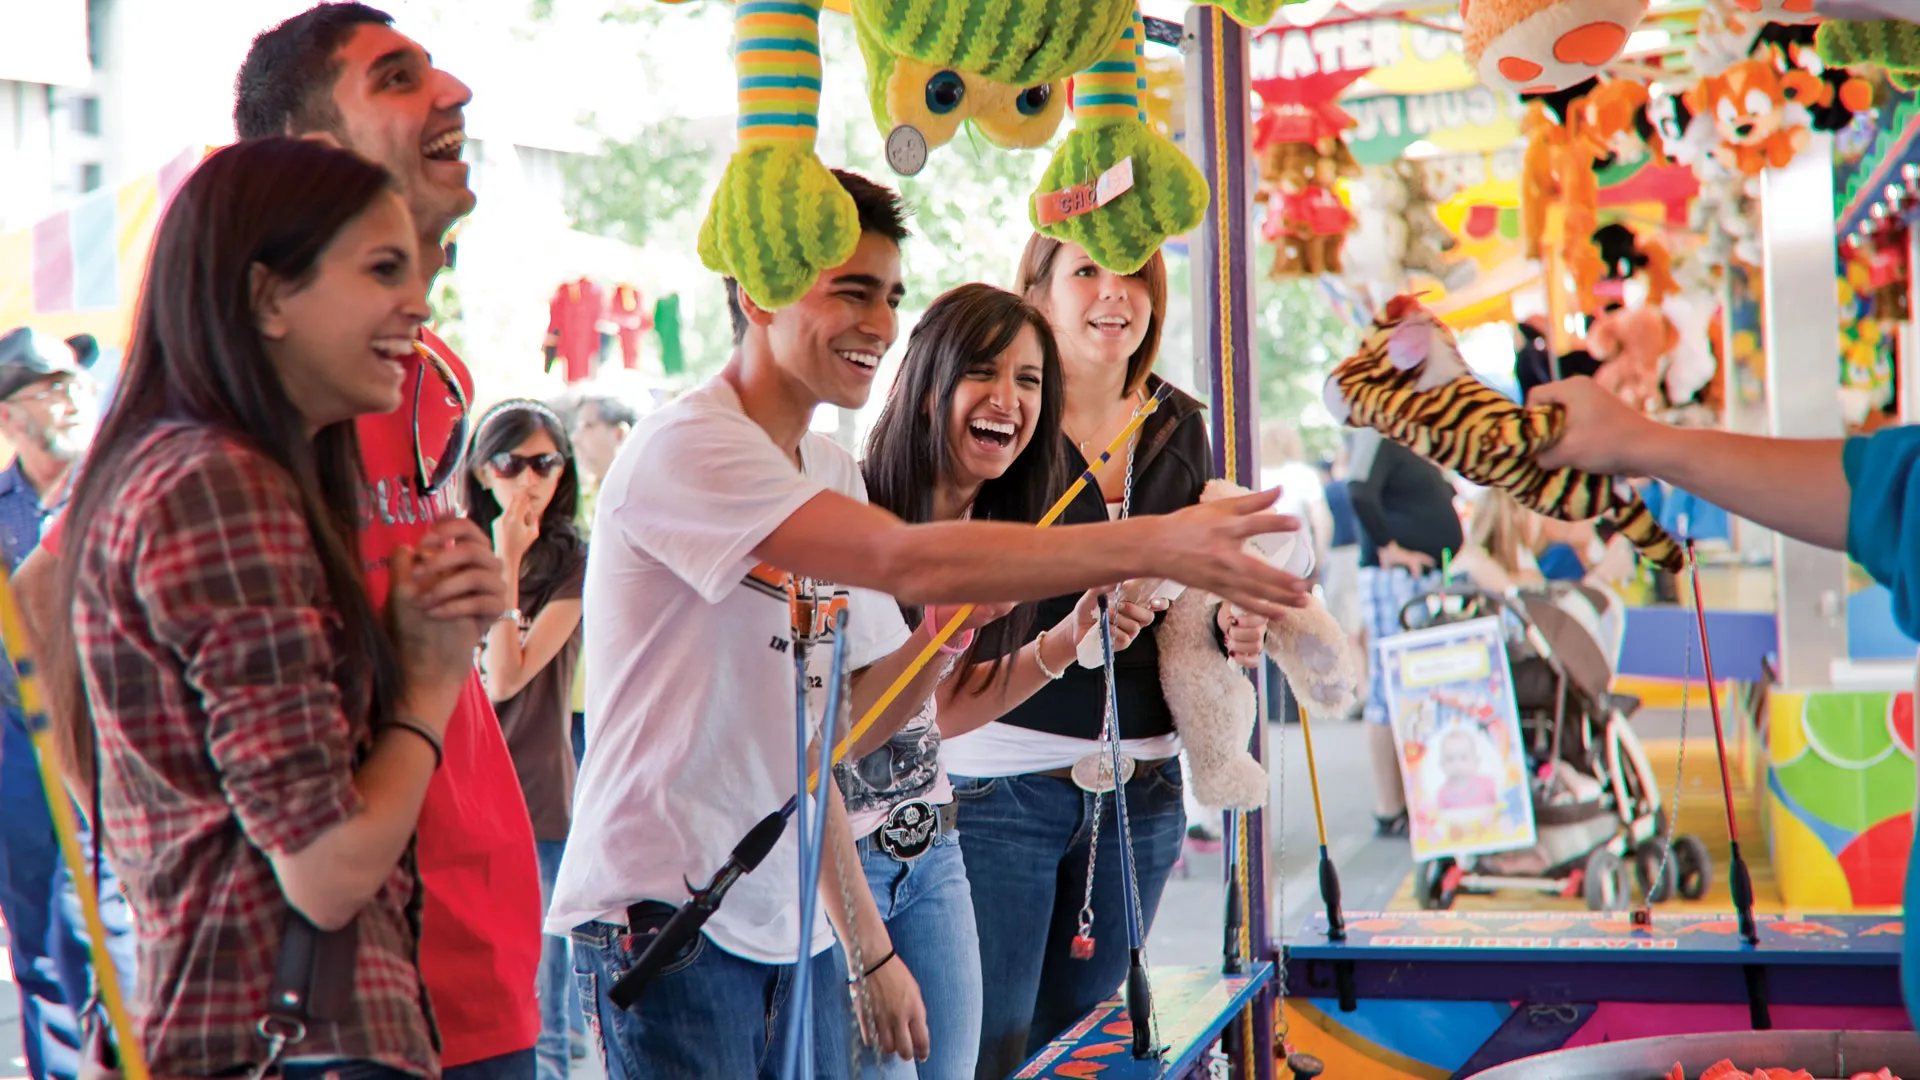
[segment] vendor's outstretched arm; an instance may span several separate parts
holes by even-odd
[[[1540,464],[1549,468],[1570,466],[1594,473],[1627,476],[1650,476],[1664,480],[1732,513],[1805,542],[1839,550],[1847,549],[1850,489],[1843,461],[1843,441],[1778,439],[1668,426],[1638,413],[1586,377],[1578,377],[1537,387],[1528,399],[1528,405],[1557,404],[1567,411],[1566,434],[1558,444],[1541,455]]]

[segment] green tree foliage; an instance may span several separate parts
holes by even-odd
[[[577,229],[642,246],[661,226],[702,206],[701,195],[716,158],[711,146],[688,136],[684,122],[671,119],[643,126],[629,137],[603,135],[597,153],[562,157],[561,170],[566,183],[565,208]]]
[[[1257,289],[1258,320],[1256,332],[1261,417],[1295,424],[1310,456],[1331,455],[1342,433],[1323,403],[1322,389],[1328,373],[1356,346],[1359,333],[1338,315],[1316,279],[1299,279],[1283,282],[1261,281]]]

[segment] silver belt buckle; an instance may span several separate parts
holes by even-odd
[[[1118,785],[1114,781],[1113,754],[1107,750],[1101,750],[1087,755],[1075,762],[1071,769],[1071,775],[1074,783],[1083,790],[1095,794],[1102,794],[1113,791]],[[1120,783],[1130,782],[1135,772],[1136,760],[1123,752],[1119,757]]]
[[[938,814],[932,804],[922,799],[912,799],[896,805],[874,834],[879,847],[889,856],[901,862],[913,861],[930,850],[939,834]]]

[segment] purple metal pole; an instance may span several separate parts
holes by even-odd
[[[1250,488],[1257,487],[1256,434],[1258,412],[1255,379],[1253,282],[1250,275],[1253,195],[1246,134],[1252,130],[1248,32],[1211,5],[1190,8],[1183,45],[1187,99],[1185,148],[1214,191],[1205,220],[1190,238],[1195,366],[1207,369],[1215,474]],[[1244,856],[1248,869],[1248,901],[1244,909],[1252,962],[1278,960],[1268,921],[1267,888],[1268,869],[1263,810],[1247,814]],[[1252,1004],[1251,1078],[1235,1067],[1239,1080],[1273,1080],[1273,989],[1268,988]],[[1263,700],[1251,747],[1257,759],[1266,759]],[[1226,866],[1227,887],[1234,888],[1235,865]],[[1256,684],[1266,691],[1263,673],[1255,672]]]

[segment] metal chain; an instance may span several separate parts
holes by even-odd
[[[1652,907],[1652,892],[1665,878],[1669,863],[1673,857],[1673,845],[1683,794],[1684,762],[1687,740],[1692,670],[1692,653],[1693,635],[1689,633],[1685,637],[1680,727],[1672,805],[1668,810],[1666,835],[1659,866],[1646,885],[1647,907],[1650,919]],[[1679,892],[1678,874],[1668,898]],[[1709,684],[1707,690],[1710,695],[1716,693],[1716,688]]]
[[[1103,804],[1098,794],[1090,793],[1092,800],[1091,828],[1088,867],[1083,903],[1078,919],[1078,935],[1082,938],[1090,937],[1094,919],[1093,898],[1098,842],[1103,813]],[[1139,437],[1138,431],[1129,439],[1120,521],[1129,517],[1136,453]],[[1101,752],[1106,754],[1109,738],[1118,739],[1117,730],[1109,732],[1109,722],[1112,712],[1110,707],[1102,717]],[[1113,779],[1116,791],[1121,790],[1120,778],[1116,775]],[[1110,759],[1110,755],[1102,758],[1103,764]]]
[[[1146,945],[1146,920],[1140,904],[1140,892],[1134,866],[1130,859],[1122,858],[1122,866],[1127,878],[1122,889],[1133,911],[1134,925],[1140,928],[1141,936],[1140,951],[1142,966],[1150,966]],[[1120,739],[1117,700],[1115,696],[1113,674],[1109,670],[1105,680],[1108,698],[1104,723],[1107,739],[1117,744]],[[1121,520],[1129,518],[1135,478],[1135,454],[1140,440],[1137,432],[1129,446],[1127,467],[1124,475]],[[1116,801],[1117,839],[1123,842],[1131,836],[1125,797],[1125,786],[1116,775],[1113,793]],[[1158,1035],[1157,1012],[1149,1011],[1149,1042],[1156,1047],[1162,1045]],[[1089,885],[1092,880],[1092,863],[1090,858],[1089,871]]]

